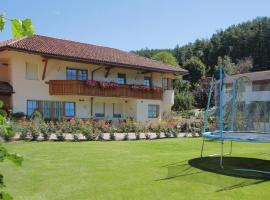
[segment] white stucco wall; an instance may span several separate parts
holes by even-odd
[[[76,102],[76,117],[86,118],[90,116],[91,110],[90,100],[92,98],[88,96],[49,96],[49,86],[46,82],[50,80],[66,80],[66,68],[69,67],[83,69],[87,69],[89,79],[91,79],[91,72],[101,66],[97,65],[78,63],[52,59],[48,59],[47,69],[44,81],[42,77],[44,66],[43,57],[36,55],[10,51],[5,51],[0,53],[0,59],[6,59],[9,63],[9,67],[0,67],[0,81],[9,81],[13,87],[15,92],[12,96],[12,100],[13,112],[22,112],[26,113],[27,108],[26,103],[27,100],[38,100],[61,101],[72,101]],[[141,122],[149,120],[154,121],[159,121],[165,110],[168,113],[173,103],[173,91],[165,91],[164,96],[167,101],[136,99],[101,97],[94,97],[94,102],[119,103],[123,105],[122,114],[124,119],[130,117]],[[94,80],[105,81],[116,81],[118,73],[126,73],[127,84],[138,84],[143,85],[144,77],[147,76],[151,76],[151,74],[142,74],[140,71],[120,68],[113,68],[111,69],[107,78],[105,78],[106,71],[104,67],[94,73]],[[26,80],[25,76],[26,74],[26,64],[27,62],[39,65],[38,66],[38,80]],[[158,119],[148,119],[148,104],[157,104],[160,108],[160,115]],[[152,81],[154,86],[162,87],[162,78],[174,76],[171,74],[152,73]]]

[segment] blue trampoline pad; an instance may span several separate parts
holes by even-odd
[[[251,142],[270,142],[270,132],[258,132],[240,131],[223,131],[222,138],[222,140],[236,141]],[[217,140],[221,140],[220,132],[219,131],[216,131],[212,132],[204,132],[202,135],[204,138]]]

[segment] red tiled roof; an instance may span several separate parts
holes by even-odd
[[[90,63],[97,64],[104,64],[121,67],[163,72],[169,72],[182,74],[186,74],[189,72],[187,70],[177,67],[172,66],[150,59],[146,58],[130,53],[121,50],[89,44],[54,38],[45,36],[35,35],[34,36],[21,38],[22,39],[14,39],[0,42],[0,50],[13,50],[37,54],[50,58],[56,58],[60,59],[73,61]]]

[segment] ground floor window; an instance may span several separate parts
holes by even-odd
[[[29,116],[33,115],[32,114],[36,109],[42,114],[43,118],[48,119],[58,119],[65,116],[66,117],[75,117],[75,102],[66,102],[50,101],[32,100],[27,100],[27,115]]]
[[[122,117],[121,112],[122,114],[122,105],[119,103],[114,103],[113,106],[113,118],[121,118]]]
[[[31,116],[35,109],[37,109],[38,105],[37,106],[37,101],[33,100],[28,100],[27,103],[27,115],[30,116]]]
[[[105,103],[96,102],[95,105],[95,117],[100,118],[106,117],[105,116]]]
[[[70,117],[74,117],[75,115],[75,103],[73,102],[65,102],[65,116]]]
[[[148,118],[157,118],[159,115],[159,105],[155,105],[149,104],[148,107]]]

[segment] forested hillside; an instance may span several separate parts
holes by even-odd
[[[194,106],[199,107],[204,107],[207,88],[207,84],[204,83],[207,82],[206,77],[210,75],[214,66],[216,66],[220,63],[222,63],[226,73],[233,74],[253,71],[270,70],[270,18],[266,17],[259,17],[254,20],[231,26],[224,30],[219,30],[212,35],[210,39],[198,39],[194,42],[183,46],[176,45],[176,47],[172,49],[143,49],[132,52],[139,55],[154,59],[177,66],[178,65],[189,70],[191,74],[179,83],[180,84],[188,85],[188,91],[193,93],[195,97]],[[174,107],[182,108],[186,106],[175,105]],[[177,65],[173,60],[176,59]],[[182,89],[182,86],[177,87]],[[184,108],[189,109],[190,107]],[[193,101],[189,99],[188,101]]]
[[[231,58],[232,62],[236,63],[240,60],[249,57],[253,58],[253,68],[250,70],[261,70],[270,69],[270,18],[266,17],[261,17],[253,20],[236,25],[233,25],[225,30],[219,30],[215,33],[214,33],[210,39],[198,39],[194,42],[183,46],[177,46],[173,49],[142,49],[138,51],[133,51],[134,53],[150,58],[156,54],[161,51],[167,51],[173,54],[173,56],[177,59],[180,66],[183,66],[184,63],[193,56],[200,58],[203,63],[207,66],[207,72],[211,66],[216,65],[219,57],[229,56]]]

